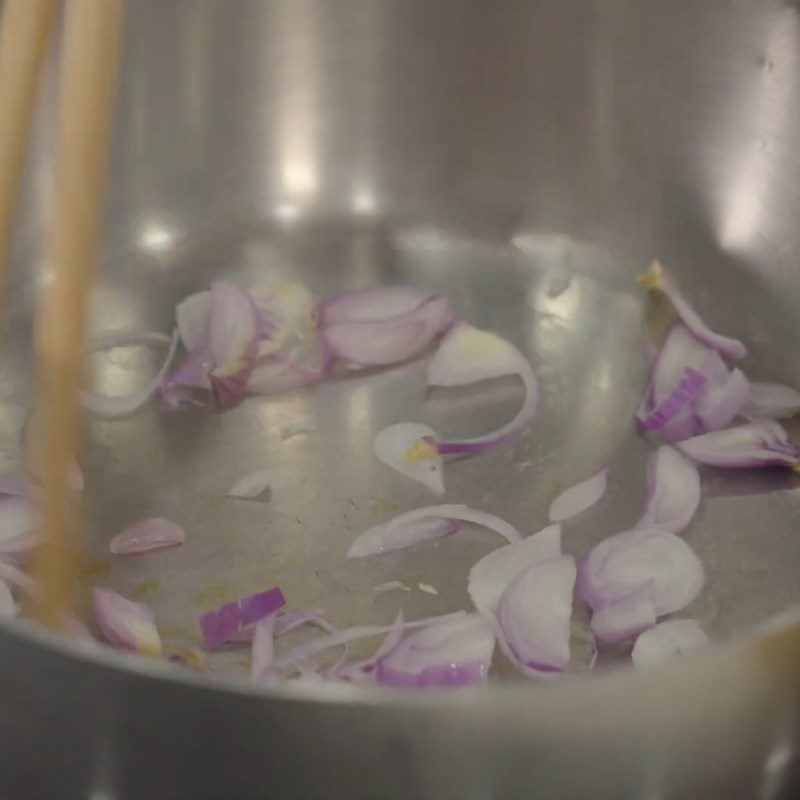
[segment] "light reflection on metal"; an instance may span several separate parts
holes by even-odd
[[[740,155],[731,185],[726,188],[718,234],[720,248],[732,252],[748,250],[763,225],[769,206],[768,200],[777,174],[771,159],[769,145],[770,141],[781,137],[792,120],[793,110],[793,99],[796,94],[797,75],[800,67],[797,44],[798,26],[796,14],[779,14],[765,44],[765,52],[769,55],[762,60],[762,69],[758,76],[755,91],[744,96],[741,103],[747,108],[743,116],[752,120],[755,127],[744,155]],[[780,76],[775,69],[779,63]]]

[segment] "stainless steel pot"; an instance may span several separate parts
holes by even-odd
[[[446,291],[463,317],[508,336],[530,356],[543,386],[543,408],[529,436],[510,449],[450,465],[447,499],[493,510],[528,532],[538,529],[554,493],[606,462],[612,465],[612,488],[603,506],[568,529],[566,547],[579,556],[597,540],[634,522],[642,508],[645,445],[631,433],[631,419],[647,373],[643,349],[649,309],[633,278],[653,255],[667,261],[713,325],[750,343],[749,374],[800,385],[797,253],[800,237],[800,13],[796,3],[773,0],[568,0],[270,0],[131,0],[102,267],[95,295],[93,328],[170,328],[175,302],[221,273],[252,284],[296,275],[322,296],[348,286],[405,281]],[[258,691],[242,679],[214,680],[104,652],[83,652],[26,627],[5,624],[0,631],[0,796],[11,798],[169,799],[452,798],[773,798],[792,794],[800,645],[790,622],[758,636],[752,629],[800,600],[800,503],[795,476],[707,473],[702,512],[686,536],[709,568],[709,587],[691,613],[723,644],[711,654],[644,673],[609,669],[544,686],[509,682],[480,691],[412,694],[304,684]],[[342,624],[391,619],[401,599],[408,617],[465,607],[466,568],[495,543],[470,530],[435,547],[365,563],[344,560],[349,541],[364,527],[431,498],[375,463],[370,452],[373,433],[390,422],[423,418],[441,431],[479,431],[503,419],[519,400],[513,384],[426,399],[421,361],[384,373],[343,378],[309,391],[249,403],[225,415],[152,409],[128,422],[90,424],[86,457],[94,548],[85,583],[107,582],[151,602],[170,647],[192,644],[194,614],[219,600],[278,582],[294,606],[322,605]],[[31,303],[37,282],[48,278],[39,245],[53,182],[53,75],[48,73],[20,221],[6,337],[1,341],[3,454],[12,461],[29,391]],[[153,512],[173,518],[189,531],[186,547],[132,561],[111,562],[104,544],[122,525]],[[278,476],[268,505],[225,500],[224,492],[243,471],[271,465]],[[150,364],[132,355],[97,363],[96,382],[107,391],[125,391]],[[391,579],[435,584],[440,595],[375,593],[374,586]]]

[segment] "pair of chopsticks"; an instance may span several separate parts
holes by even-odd
[[[32,615],[48,626],[57,629],[71,612],[76,571],[77,527],[68,487],[68,477],[79,443],[79,380],[89,293],[94,273],[108,155],[114,88],[116,83],[122,16],[122,0],[64,0],[63,41],[61,54],[58,141],[57,203],[54,225],[46,238],[45,264],[52,279],[42,283],[36,318],[37,394],[36,412],[41,435],[31,437],[43,485],[41,519],[44,541],[33,564],[40,591]],[[14,206],[20,187],[24,155],[49,35],[57,9],[55,0],[6,0],[0,27],[0,282],[5,279]]]

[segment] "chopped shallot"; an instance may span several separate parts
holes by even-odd
[[[641,634],[635,642],[631,656],[634,666],[641,668],[653,666],[678,656],[687,655],[699,652],[708,646],[710,640],[694,621],[686,619],[673,619],[661,623]]]
[[[153,656],[160,656],[162,649],[161,641],[155,625],[153,613],[146,605],[128,600],[111,589],[96,587],[92,593],[92,602],[95,619],[105,638],[112,644],[118,647]]]
[[[145,519],[133,524],[117,535],[111,541],[109,547],[112,553],[118,555],[139,554],[153,550],[176,546],[184,543],[185,537],[183,529],[175,523],[160,517]]]
[[[602,498],[607,488],[608,468],[604,467],[587,480],[570,487],[560,494],[551,504],[549,512],[549,518],[551,522],[559,522],[567,520],[590,508]]]
[[[655,527],[676,533],[680,531],[688,525],[697,510],[701,496],[700,479],[696,465],[672,446],[662,445],[651,455],[647,465],[648,503],[644,514],[637,524],[638,528]]]
[[[796,468],[800,465],[800,448],[792,442],[780,424],[772,420],[760,420],[740,426],[704,434],[677,443],[676,446],[687,456],[700,463],[713,466],[738,468],[757,467],[786,466]]]
[[[575,560],[570,556],[559,556],[533,563],[512,581],[501,596],[497,609],[497,621],[499,626],[501,647],[514,664],[526,675],[539,675],[564,671],[570,658],[570,625],[576,570]]]
[[[389,521],[370,528],[355,539],[348,552],[348,558],[362,557],[404,548],[411,545],[441,537],[455,532],[459,529],[458,522],[470,522],[493,530],[511,542],[520,540],[521,536],[515,528],[496,516],[460,505],[449,504],[421,508],[398,516]]]
[[[200,615],[198,622],[205,646],[212,649],[234,638],[249,626],[281,608],[286,603],[280,588],[274,587],[267,590],[241,598]]]

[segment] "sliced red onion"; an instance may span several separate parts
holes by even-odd
[[[247,383],[253,370],[258,348],[259,322],[256,306],[251,296],[244,290],[229,281],[214,281],[211,286],[209,332],[209,351],[213,366],[209,375],[217,404],[222,408],[230,407],[240,402],[246,392]]]
[[[652,374],[652,382],[653,402],[658,404],[664,401],[676,388],[684,376],[685,370],[689,368],[704,375],[710,382],[715,383],[725,378],[729,372],[717,353],[695,337],[687,327],[678,321],[672,325],[654,362]]]
[[[272,667],[268,670],[269,674],[261,677],[268,678],[274,677],[289,668],[296,668],[298,664],[326,650],[344,645],[357,640],[386,634],[398,628],[398,624],[396,620],[391,626],[363,626],[355,627],[320,636],[310,641],[302,643],[274,660]],[[461,611],[449,614],[441,615],[404,623],[400,626],[402,630],[412,629],[449,621],[465,617],[465,612]]]
[[[666,397],[647,413],[638,415],[637,418],[642,429],[646,431],[660,431],[670,424],[673,431],[676,422],[687,424],[691,414],[691,406],[706,390],[707,380],[706,376],[690,367],[684,369],[682,377],[678,384]]]
[[[203,291],[189,296],[176,306],[176,325],[185,348],[190,353],[206,346],[209,329],[211,313],[211,292]]]
[[[723,355],[733,359],[739,359],[746,355],[746,348],[740,341],[720,335],[710,330],[700,316],[665,274],[663,269],[658,261],[654,261],[650,268],[640,276],[640,283],[646,288],[660,290],[670,301],[676,312],[683,322],[699,340]]]
[[[390,526],[391,523],[382,523],[367,530],[353,541],[347,554],[347,558],[359,558],[402,549],[453,534],[461,527],[450,519],[435,518],[416,519],[409,522]]]
[[[470,570],[468,582],[468,590],[476,610],[480,612],[494,612],[504,591],[511,582],[531,565],[539,561],[561,556],[561,529],[558,524],[554,524],[528,537],[500,548],[490,553],[475,564]]]
[[[658,528],[676,533],[684,529],[692,519],[698,507],[701,496],[701,490],[699,474],[695,464],[673,447],[664,444],[650,456],[647,467],[648,501],[644,514],[637,524],[637,528]]]
[[[398,423],[383,430],[376,436],[373,446],[375,455],[388,466],[400,473],[423,484],[437,494],[444,494],[442,470],[442,459],[438,449],[435,432],[427,426],[416,423]]]
[[[403,611],[399,611],[394,623],[373,655],[365,659],[353,661],[343,661],[331,670],[331,676],[342,680],[354,682],[375,681],[375,669],[379,661],[385,656],[392,652],[402,639],[404,627]]]
[[[95,415],[105,418],[120,418],[134,414],[144,406],[156,392],[164,381],[174,359],[179,341],[177,329],[172,335],[166,357],[155,377],[144,389],[125,396],[111,396],[83,391],[81,400],[82,406]],[[139,340],[127,342],[127,345],[151,343],[146,337]],[[149,336],[158,336],[160,341],[160,334],[149,334]],[[123,346],[119,344],[114,344],[110,347]]]
[[[97,587],[92,590],[92,605],[95,619],[105,638],[112,644],[118,647],[153,656],[161,656],[162,647],[152,611],[144,604],[133,602],[110,589]]]
[[[721,467],[757,467],[780,466],[797,467],[800,462],[800,450],[789,438],[786,432],[779,423],[771,420],[760,420],[743,425],[694,437],[675,444],[683,453],[699,463]]]
[[[411,545],[435,539],[456,532],[459,528],[457,521],[473,523],[493,530],[511,542],[518,541],[522,538],[518,531],[505,521],[493,515],[475,510],[462,505],[448,504],[425,507],[402,514],[385,523],[370,528],[355,539],[348,552],[348,558],[358,558],[404,548]]]
[[[321,321],[320,331],[328,350],[339,360],[362,366],[383,366],[407,360],[421,352],[440,334],[448,327],[451,321],[451,314],[446,298],[439,295],[430,295],[414,308],[392,318],[376,320],[329,322]]]
[[[594,610],[625,598],[648,582],[652,582],[656,615],[660,616],[681,610],[698,596],[704,584],[705,576],[701,562],[686,542],[671,532],[652,528],[631,530],[611,536],[594,547],[580,565],[578,576],[578,588],[583,599]]]
[[[0,617],[7,618],[11,618],[16,616],[18,612],[18,609],[10,589],[5,582],[0,581]]]
[[[696,404],[696,412],[704,428],[708,431],[718,430],[727,426],[742,410],[750,398],[750,383],[741,370],[735,368],[724,381],[709,388]]]
[[[591,621],[591,629],[597,639],[608,644],[613,644],[625,641],[639,635],[643,631],[656,624],[656,614],[653,581],[648,581],[628,595],[600,606],[594,611]]]
[[[148,551],[176,546],[183,544],[185,540],[185,534],[182,528],[173,522],[160,517],[145,519],[131,525],[112,539],[109,546],[111,553],[118,555],[140,554]]]
[[[647,630],[638,637],[634,645],[631,656],[634,665],[638,668],[650,667],[676,657],[696,653],[706,648],[710,640],[694,621],[685,619],[676,619],[663,622]]]
[[[459,323],[454,326],[444,338],[428,367],[427,378],[429,387],[455,387],[508,375],[518,375],[522,381],[526,391],[526,399],[514,419],[494,432],[475,438],[438,443],[440,454],[476,453],[494,448],[522,434],[536,415],[538,400],[538,385],[529,363],[513,345],[495,334],[477,329],[465,323]]]
[[[275,621],[275,636],[278,637],[288,633],[302,625],[309,624],[313,625],[330,634],[337,633],[338,629],[324,617],[322,611],[318,609],[300,609],[290,612],[279,612]]]
[[[260,469],[247,473],[237,480],[225,495],[241,499],[255,499],[261,496],[266,490],[272,486],[275,481],[276,473],[274,469]]]
[[[788,386],[773,383],[751,382],[748,401],[742,410],[742,415],[750,419],[786,419],[794,416],[800,412],[800,392]]]
[[[398,687],[447,687],[482,684],[487,680],[495,643],[494,632],[489,622],[479,614],[472,614],[453,620],[432,624],[405,638],[377,662],[376,677],[378,683]]]
[[[497,620],[502,632],[502,641],[518,667],[527,675],[560,672],[566,668],[570,657],[570,625],[576,570],[575,560],[570,556],[560,556],[534,563],[514,579],[504,591],[497,608]]]
[[[604,496],[607,486],[608,468],[604,467],[588,479],[568,488],[555,499],[549,508],[549,518],[551,522],[559,522],[567,520],[583,512],[595,504]]]
[[[433,296],[430,292],[412,286],[382,286],[351,290],[335,295],[319,304],[317,311],[320,327],[345,322],[378,322],[394,319],[413,311]]]
[[[284,606],[285,600],[280,588],[275,587],[241,598],[200,615],[198,622],[204,643],[207,648],[214,648],[234,638],[249,626]]]

